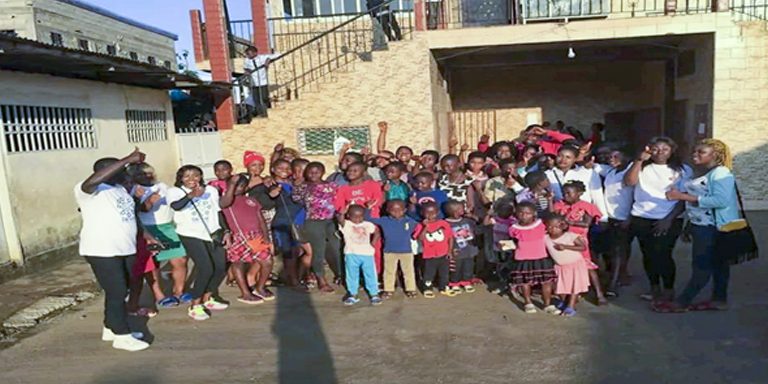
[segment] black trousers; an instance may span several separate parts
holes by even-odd
[[[401,30],[394,14],[390,12],[385,13],[381,14],[378,17],[380,23],[389,41],[397,41],[402,40],[402,35]]]
[[[471,284],[474,273],[474,257],[470,257],[468,258],[459,258],[455,259],[454,264],[454,269],[450,271],[450,286],[461,286]]]
[[[429,288],[435,286],[434,281],[437,274],[438,280],[436,286],[441,291],[447,288],[449,277],[449,262],[447,256],[443,256],[441,257],[424,259],[424,273],[423,277],[425,285]]]
[[[637,237],[643,256],[643,265],[651,287],[663,285],[664,289],[673,289],[676,275],[676,267],[675,262],[672,256],[675,244],[682,230],[682,219],[676,219],[665,235],[655,237],[653,227],[659,220],[647,219],[633,216],[631,219],[631,234]]]
[[[267,111],[271,106],[269,94],[269,87],[266,85],[262,86],[253,86],[251,89],[252,95],[255,105],[255,112],[256,116],[267,116]]]
[[[226,276],[226,258],[224,248],[209,241],[204,241],[200,239],[182,236],[179,237],[188,255],[194,262],[196,274],[193,278],[189,292],[195,300],[200,298],[206,293],[217,294],[219,286]]]
[[[104,326],[112,331],[115,335],[126,335],[131,333],[127,321],[127,314],[125,301],[128,291],[130,274],[135,260],[135,255],[124,256],[106,257],[85,256],[86,261],[88,262],[99,284],[105,293]]]

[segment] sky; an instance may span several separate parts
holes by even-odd
[[[176,43],[176,52],[181,53],[184,49],[190,52],[189,58],[190,64],[194,67],[194,63],[189,13],[190,9],[202,9],[202,0],[85,0],[85,2],[107,9],[119,15],[133,19],[178,35],[179,39]],[[230,19],[251,19],[250,0],[228,0],[227,3],[229,11]]]

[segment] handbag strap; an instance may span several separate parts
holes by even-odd
[[[734,185],[736,193],[738,204],[739,202],[739,207],[742,218],[746,220],[747,217],[745,211],[740,192],[737,184],[735,178],[735,174],[734,176]]]
[[[234,211],[231,206],[228,209],[232,217],[233,223],[234,221],[235,226],[242,237],[245,238],[245,234],[244,233],[239,225],[239,224]]]
[[[279,195],[283,204],[283,208],[285,212],[291,226],[295,226],[295,222],[288,209],[286,200],[284,195],[281,189],[281,193]]]
[[[210,230],[205,219],[198,208],[194,202],[194,198],[188,197],[191,204],[201,221],[206,231],[209,235],[213,241],[213,234]]]

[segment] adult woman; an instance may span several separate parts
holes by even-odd
[[[656,137],[651,140],[624,176],[624,183],[629,186],[634,186],[634,201],[631,211],[630,233],[637,237],[643,254],[643,265],[650,284],[650,293],[640,297],[647,300],[673,299],[676,268],[672,255],[675,243],[682,229],[682,220],[680,216],[685,208],[684,204],[668,200],[665,193],[673,188],[681,190],[689,174],[689,170],[683,166],[676,154],[677,146],[672,139],[665,137]]]
[[[739,218],[739,210],[734,176],[731,172],[731,159],[728,147],[722,141],[714,139],[703,139],[696,145],[693,155],[693,176],[684,186],[688,193],[672,189],[665,194],[670,201],[684,201],[690,225],[689,229],[693,241],[692,256],[692,275],[684,290],[674,302],[659,303],[653,308],[660,312],[678,312],[685,311],[689,308],[697,310],[727,309],[727,291],[730,267],[726,256],[715,253],[715,241],[719,228]],[[711,278],[713,282],[711,301],[691,305],[694,298],[708,283]]]
[[[182,303],[186,303],[191,300],[191,296],[183,292],[187,275],[187,260],[186,253],[176,232],[173,220],[173,213],[167,200],[168,186],[161,182],[157,182],[154,169],[149,164],[143,163],[137,166],[135,178],[137,184],[134,189],[134,194],[140,202],[138,217],[145,229],[163,244],[164,248],[154,258],[159,262],[169,261],[171,268],[171,274],[173,282],[173,295],[159,299],[157,304],[163,308],[175,307]]]
[[[332,293],[334,290],[325,278],[324,262],[328,259],[329,265],[339,279],[339,264],[340,240],[336,233],[336,225],[334,219],[336,211],[333,203],[339,187],[334,183],[322,180],[325,170],[324,164],[317,162],[310,162],[305,169],[305,183],[297,186],[293,189],[292,199],[297,202],[302,202],[306,210],[306,220],[304,224],[304,231],[312,250],[312,270],[317,278],[319,288],[321,292]]]
[[[219,193],[213,186],[204,186],[202,170],[194,165],[186,165],[177,170],[175,187],[168,190],[166,197],[175,213],[176,230],[187,254],[194,261],[197,272],[190,289],[191,305],[187,313],[193,320],[207,320],[210,316],[208,310],[225,310],[229,304],[218,301],[214,296],[226,275],[226,261],[223,243],[229,243],[229,233],[225,230],[220,240],[218,236],[226,225],[220,216]]]

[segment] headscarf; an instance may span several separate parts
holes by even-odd
[[[247,167],[255,162],[259,162],[263,165],[265,164],[265,160],[264,156],[257,152],[253,151],[245,151],[243,157],[243,161],[244,167],[248,168]]]

